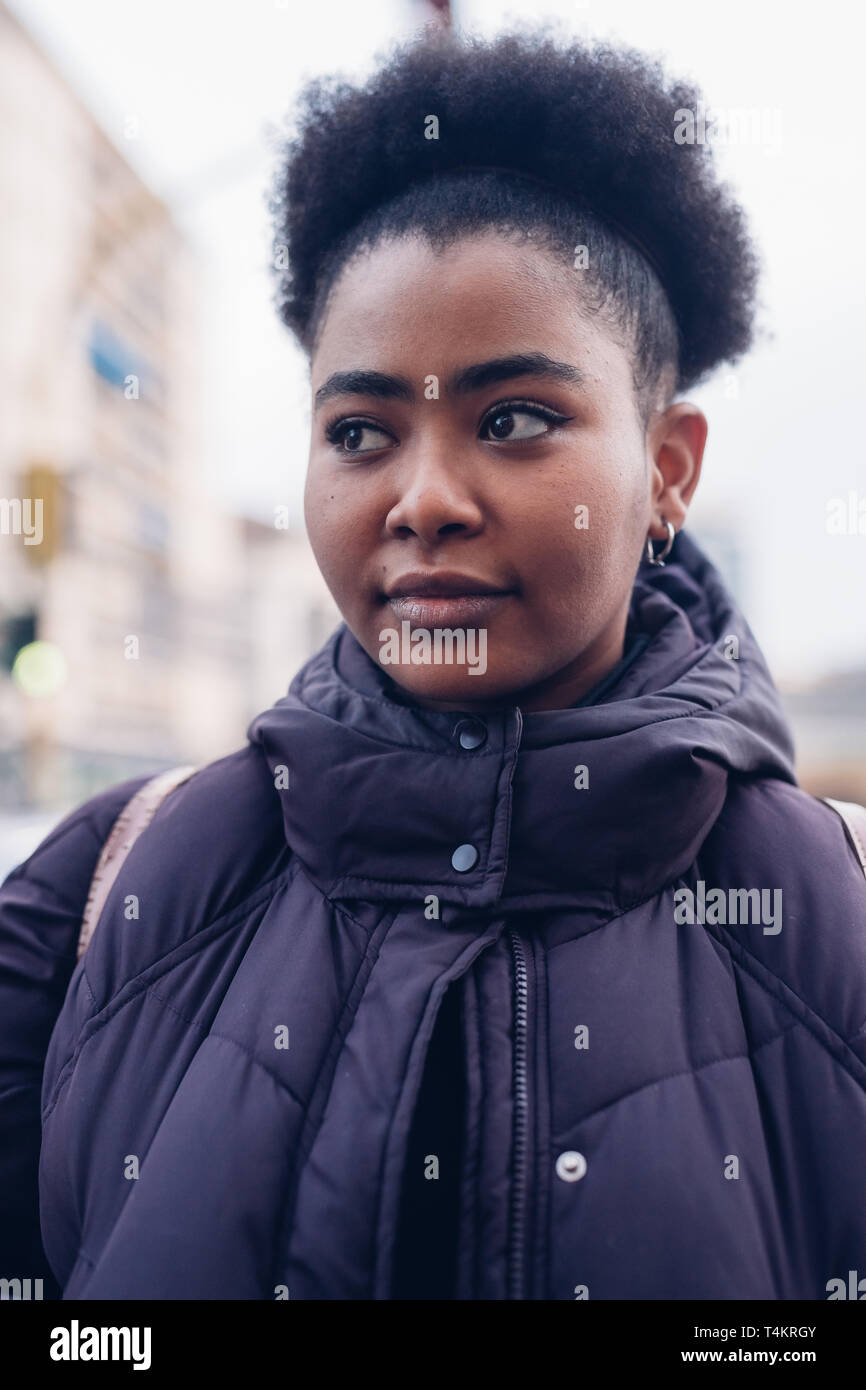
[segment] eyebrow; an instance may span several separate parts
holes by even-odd
[[[448,394],[463,395],[500,382],[530,375],[580,386],[585,384],[585,375],[572,364],[555,360],[540,351],[507,356],[468,366],[454,373],[444,384]],[[346,395],[365,395],[383,399],[396,399],[412,403],[417,397],[411,380],[402,376],[363,370],[350,370],[332,374],[315,393],[314,406],[317,410],[330,399]]]

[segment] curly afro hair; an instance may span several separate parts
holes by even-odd
[[[711,146],[674,139],[683,111],[696,111],[701,93],[682,82],[667,86],[659,63],[636,51],[603,44],[559,43],[542,30],[504,34],[491,40],[431,29],[399,47],[361,87],[333,78],[312,80],[301,95],[297,132],[283,146],[271,194],[277,273],[276,303],[280,316],[307,352],[312,352],[327,299],[338,273],[352,255],[382,238],[422,234],[437,248],[488,229],[507,231],[566,258],[571,267],[576,246],[587,246],[589,262],[578,278],[583,303],[605,313],[631,347],[636,390],[645,422],[658,391],[687,390],[723,361],[735,362],[751,345],[758,263],[742,210],[716,175]]]

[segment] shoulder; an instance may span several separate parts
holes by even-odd
[[[260,750],[250,745],[198,769],[188,781],[171,791],[130,850],[107,900],[85,958],[88,991],[96,1001],[116,984],[123,972],[140,969],[188,935],[241,904],[285,865],[289,855],[283,832],[279,796]],[[13,869],[0,888],[0,962],[21,975],[55,975],[66,982],[74,970],[79,931],[96,863],[113,825],[136,792],[151,779],[146,774],[114,785],[84,802],[62,819],[26,860]],[[125,922],[128,929],[122,935],[123,949],[118,955],[118,930]],[[131,916],[129,899],[136,900]]]
[[[847,837],[842,820],[831,806],[795,785],[774,778],[733,780],[724,806],[702,851],[718,859],[734,861],[745,868],[766,873],[771,867],[797,885],[807,897],[825,898],[829,884],[853,908],[862,912],[866,899],[866,878]]]
[[[62,819],[23,862],[14,868],[0,887],[0,1047],[5,1082],[0,1110],[0,1127],[10,1155],[28,1143],[27,1126],[31,1124],[38,1154],[38,1106],[32,1098],[43,1069],[50,1038],[75,973],[77,942],[92,875],[105,838],[127,801],[148,778],[140,777],[120,783],[87,800]],[[90,1001],[84,996],[81,1006],[86,1013]]]
[[[172,972],[184,997],[184,1008],[195,1012],[210,989],[243,954],[245,939],[291,867],[291,854],[284,836],[279,796],[260,750],[250,745],[203,767],[169,793],[131,847],[110,890],[84,956],[74,970],[48,1048],[43,1079],[43,1106],[48,1105],[83,1042],[140,993],[163,991],[165,978]],[[110,808],[118,813],[146,778],[116,789]],[[80,914],[74,923],[73,960]],[[99,824],[109,831],[111,815]],[[91,856],[90,873],[102,842]]]
[[[104,842],[120,812],[148,777],[140,776],[117,784],[91,797],[61,819],[26,859],[11,871],[0,887],[0,941],[6,941],[15,933],[20,947],[32,952],[41,948],[54,955],[74,957],[80,923],[94,870]],[[26,926],[26,944],[23,934]]]
[[[186,946],[192,937],[202,937],[202,948],[210,942],[209,927],[215,936],[253,909],[259,898],[266,902],[270,886],[288,869],[291,859],[284,832],[279,795],[260,749],[249,745],[201,768],[168,795],[131,848],[110,891],[83,961],[88,983],[96,1008],[101,1008],[121,987]]]
[[[866,1077],[866,879],[838,814],[830,806],[794,785],[773,779],[756,779],[732,783],[724,808],[698,857],[698,876],[705,881],[707,893],[714,886],[741,891],[742,903],[748,890],[761,890],[765,911],[747,921],[727,921],[717,936],[758,984],[776,995],[820,1035],[828,1035],[841,1060],[859,1059],[861,1083]]]

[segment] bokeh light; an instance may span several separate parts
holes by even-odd
[[[25,695],[33,697],[44,697],[57,693],[66,683],[68,672],[66,660],[60,648],[48,641],[37,640],[26,645],[18,651],[12,669],[12,678]]]

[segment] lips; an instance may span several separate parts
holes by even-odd
[[[388,586],[384,596],[395,617],[420,627],[481,627],[514,595],[514,591],[477,576],[451,571],[415,571],[406,573]]]
[[[513,593],[512,589],[477,577],[452,571],[428,572],[417,571],[407,573],[396,580],[384,591],[388,599],[421,598],[447,598],[489,595],[501,595]]]
[[[483,625],[516,591],[478,577],[453,571],[418,571],[407,573],[391,583],[384,595],[395,616],[421,627]]]

